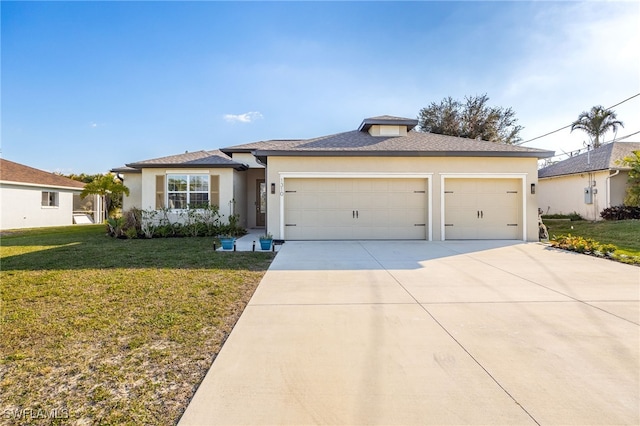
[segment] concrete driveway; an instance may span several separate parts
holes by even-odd
[[[497,425],[640,424],[640,268],[548,248],[538,243],[514,243],[494,241],[462,242],[287,242],[280,251],[183,416],[179,425],[294,425],[317,424],[355,425],[468,424]]]

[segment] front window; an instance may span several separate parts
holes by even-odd
[[[178,174],[172,175],[168,175],[167,184],[168,202],[169,208],[176,209],[186,209],[190,206],[193,207],[209,205],[209,175],[200,175]]]
[[[59,197],[58,192],[47,191],[43,191],[42,194],[41,203],[42,207],[58,207],[59,203]]]

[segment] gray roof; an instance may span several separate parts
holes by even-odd
[[[436,134],[410,131],[406,136],[371,136],[368,132],[355,130],[306,140],[274,140],[257,142],[229,147],[222,150],[228,153],[239,152],[253,152],[256,156],[282,155],[363,156],[473,156],[496,157],[526,157],[545,158],[553,156],[554,152],[532,148]]]
[[[114,173],[141,173],[141,170],[139,169],[134,168],[126,166],[121,166],[123,167],[112,168],[110,171]]]
[[[619,160],[627,156],[631,155],[632,151],[640,150],[640,143],[636,142],[614,142],[600,146],[590,152],[578,155],[548,166],[543,168],[538,171],[538,177],[542,178],[574,174],[604,170],[624,170],[629,168],[616,163]]]
[[[418,125],[418,119],[413,119],[393,116],[387,115],[365,118],[357,130],[364,131],[368,131],[372,125],[402,125],[407,126],[407,130],[411,130]]]
[[[244,170],[249,167],[242,163],[236,162],[223,152],[219,150],[203,151],[189,152],[182,154],[169,156],[126,164],[126,167],[135,169],[150,168],[175,167],[206,168],[219,167],[223,168],[227,167],[239,170]],[[122,171],[126,171],[126,168],[118,168]]]

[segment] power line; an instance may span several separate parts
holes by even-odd
[[[542,135],[522,142],[519,142],[515,145],[522,145],[547,136],[568,128],[572,126],[572,124],[570,124],[555,130]],[[628,101],[636,97],[640,96],[640,92],[608,108],[606,108],[607,110],[611,109]],[[632,135],[627,135],[630,136]]]
[[[640,131],[638,131],[633,133],[617,138],[615,138],[611,141],[606,143],[608,143],[614,142],[626,139],[637,134],[640,134]]]

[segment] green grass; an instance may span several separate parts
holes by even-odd
[[[584,221],[564,221],[544,220],[551,237],[554,235],[569,234],[586,238],[591,238],[601,243],[616,245],[622,253],[634,256],[640,256],[640,220],[608,221],[600,221],[596,222]]]
[[[274,257],[271,253],[222,253],[213,251],[211,238],[199,238],[120,240],[106,237],[104,227],[99,225],[22,231],[2,236],[0,243],[1,315],[2,337],[0,344],[0,405],[3,411],[0,424],[33,423],[24,413],[57,413],[70,418],[47,420],[40,423],[141,424],[175,424]]]

